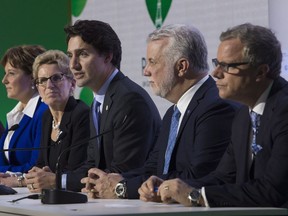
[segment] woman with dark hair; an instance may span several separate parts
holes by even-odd
[[[41,135],[42,115],[45,110],[47,110],[47,105],[42,102],[34,83],[32,72],[32,66],[34,61],[37,56],[45,51],[43,47],[36,45],[27,45],[23,46],[19,46],[8,49],[1,60],[1,64],[4,68],[5,72],[2,82],[5,86],[7,93],[7,97],[18,101],[17,105],[7,114],[7,122],[6,127],[0,141],[0,149],[35,148],[39,147]],[[0,151],[0,172],[10,171],[14,175],[21,173],[26,172],[34,166],[38,157],[38,151],[25,151]]]

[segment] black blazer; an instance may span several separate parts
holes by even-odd
[[[44,113],[42,123],[43,121],[41,142],[41,146],[47,149],[40,150],[37,166],[41,167],[45,166],[49,166],[52,171],[55,172],[55,166],[57,162],[58,157],[61,152],[67,148],[78,145],[84,143],[78,147],[73,148],[62,155],[60,160],[60,164],[63,171],[68,170],[73,170],[79,167],[87,158],[87,153],[88,139],[90,134],[89,125],[89,107],[83,102],[79,100],[75,100],[74,97],[70,97],[66,105],[62,119],[59,127],[61,131],[66,134],[63,138],[58,145],[60,145],[59,151],[57,155],[50,155],[50,148],[46,148],[50,146],[52,123],[53,118],[49,109]],[[87,141],[85,144],[85,139]]]
[[[173,107],[169,108],[163,119],[162,128],[156,146],[146,162],[143,168],[123,174],[127,178],[128,198],[137,198],[139,195],[137,191],[143,182],[151,175],[156,175],[164,179],[169,179],[178,177],[183,179],[188,178],[196,179],[206,175],[215,169],[230,141],[231,127],[233,117],[239,105],[224,100],[219,97],[217,88],[214,80],[210,76],[197,91],[191,100],[187,108],[179,129],[175,145],[170,162],[169,171],[167,175],[162,176],[165,158],[165,153],[168,141],[170,127],[171,117],[173,113]]]
[[[255,164],[251,166],[250,135],[251,126],[248,107],[243,107],[234,120],[232,130],[232,137],[231,142],[219,165],[214,173],[202,179],[200,184],[205,185],[216,185],[205,187],[206,196],[211,207],[230,206],[264,206],[279,207],[285,203],[288,199],[288,109],[288,87],[287,82],[282,77],[275,80],[267,100],[263,115],[261,115],[259,132],[256,138],[258,144],[264,148],[255,156]],[[193,182],[189,182],[194,186]]]
[[[80,182],[81,178],[87,176],[87,171],[92,167],[96,167],[104,170],[108,172],[112,172],[121,173],[143,166],[148,154],[152,148],[157,137],[161,122],[159,113],[154,103],[147,92],[119,71],[110,84],[105,95],[101,117],[100,128],[100,133],[113,129],[110,133],[105,134],[100,137],[99,149],[97,139],[93,139],[89,142],[88,151],[88,159],[85,165],[73,172],[67,173],[67,189],[77,191],[84,187]],[[96,132],[93,124],[92,115],[90,113],[91,137],[95,136]]]

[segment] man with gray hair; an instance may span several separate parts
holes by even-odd
[[[94,177],[82,179],[82,183],[89,183],[95,185],[93,189],[97,192],[97,197],[104,198],[139,198],[138,189],[143,182],[144,187],[143,191],[147,191],[152,192],[152,196],[156,195],[157,187],[161,184],[162,180],[149,179],[149,181],[144,182],[150,175],[155,175],[164,179],[170,179],[175,177],[196,179],[206,175],[215,169],[229,142],[230,138],[231,123],[238,105],[225,101],[219,97],[217,88],[214,81],[208,74],[209,68],[207,62],[207,49],[205,41],[198,29],[187,25],[169,25],[156,30],[149,35],[147,42],[147,64],[144,71],[144,75],[148,77],[151,86],[155,94],[173,103],[164,116],[162,123],[162,128],[157,141],[156,145],[146,161],[144,167],[127,173],[117,174],[112,173],[108,174],[98,169],[92,169],[88,172]],[[82,191],[86,191],[85,187]]]
[[[272,31],[264,27],[246,23],[229,29],[220,35],[220,44],[218,48],[217,58],[212,60],[215,67],[212,75],[217,79],[216,83],[219,90],[220,97],[240,102],[246,105],[237,114],[233,122],[231,141],[215,172],[201,179],[196,180],[191,178],[185,183],[179,179],[165,181],[159,188],[159,195],[164,202],[176,201],[188,206],[229,207],[233,206],[246,207],[281,207],[288,199],[288,144],[288,82],[280,77],[282,56],[281,45]]]

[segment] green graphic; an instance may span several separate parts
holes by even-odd
[[[91,90],[85,87],[84,86],[81,90],[79,97],[82,101],[84,101],[87,105],[91,105],[93,100],[93,94]]]
[[[86,4],[87,0],[73,0],[71,1],[72,7],[72,15],[76,17],[78,17],[82,12]]]
[[[146,0],[146,5],[151,19],[157,29],[161,27],[164,22],[165,19],[171,6],[172,0]]]
[[[0,59],[6,50],[11,47],[24,44],[38,44],[43,46],[47,49],[54,49],[56,48],[66,52],[67,48],[65,40],[66,35],[62,28],[71,22],[71,0],[28,0],[24,1],[14,0],[1,0],[0,13],[1,26],[0,41]],[[5,126],[6,122],[6,114],[17,104],[16,100],[7,98],[7,92],[5,87],[1,82],[0,85],[0,120]],[[1,81],[4,75],[4,70],[2,66],[0,66],[0,81]],[[34,30],[37,25],[37,31]]]

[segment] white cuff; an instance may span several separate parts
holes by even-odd
[[[61,179],[62,189],[65,189],[66,191],[67,187],[67,181],[66,183],[67,178],[67,174],[62,174]]]
[[[208,201],[206,197],[205,188],[206,187],[202,187],[201,190],[201,194],[204,200],[205,206],[206,207],[210,207]]]

